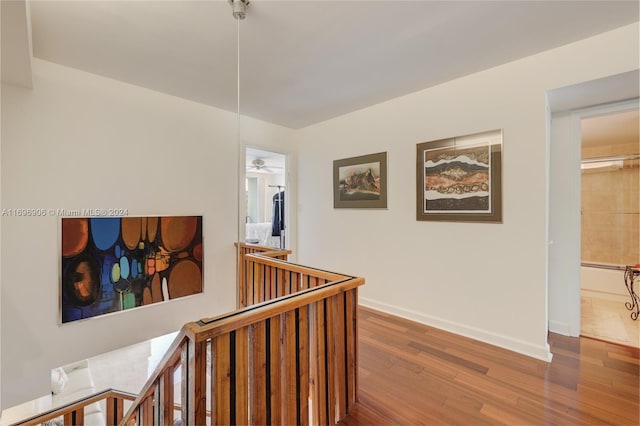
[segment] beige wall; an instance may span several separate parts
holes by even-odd
[[[233,244],[238,234],[237,184],[239,150],[236,114],[44,61],[34,59],[34,90],[2,84],[2,126],[1,191],[3,208],[79,209],[86,208],[125,208],[133,215],[203,214],[204,268],[204,290],[202,294],[125,312],[58,326],[59,268],[59,217],[2,217],[2,301],[1,309],[2,351],[2,404],[6,407],[50,393],[49,372],[51,368],[177,330],[186,322],[235,309],[235,255]],[[291,152],[291,130],[245,117],[241,121],[240,135],[242,143],[259,144],[283,152]]]
[[[583,170],[581,181],[581,201],[582,205],[581,226],[581,257],[583,262],[617,265],[628,265],[640,262],[640,177],[638,160],[624,161],[624,167],[620,169]],[[583,158],[591,158],[640,153],[640,142],[636,142],[587,148],[582,149]]]
[[[543,359],[549,356],[547,341],[548,321],[547,277],[548,257],[548,135],[545,96],[549,90],[638,69],[638,25],[634,24],[578,42],[394,99],[299,130],[295,134],[299,147],[299,196],[300,262],[364,276],[367,282],[360,292],[362,303],[393,313]],[[416,221],[416,143],[494,129],[503,129],[503,224]],[[388,151],[388,210],[332,209],[332,164],[335,159]]]

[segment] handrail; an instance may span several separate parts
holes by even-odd
[[[89,405],[107,399],[107,424],[112,425],[120,421],[124,413],[122,401],[124,400],[135,401],[136,395],[125,392],[112,389],[107,389],[61,406],[36,415],[13,424],[10,426],[37,425],[62,416],[64,417],[64,424],[70,424],[83,423],[76,419],[83,417],[83,408]]]
[[[308,289],[286,296],[259,304],[237,312],[230,316],[226,316],[222,318],[204,319],[197,323],[190,323],[185,326],[190,329],[194,324],[198,325],[192,331],[197,341],[201,341],[216,337],[221,334],[227,333],[257,322],[291,311],[338,294],[364,284],[364,278],[356,277],[337,282],[329,283],[322,286]]]
[[[285,268],[292,272],[307,274],[311,273],[316,277],[334,281],[346,277],[344,274],[339,274],[311,267],[294,264],[273,258],[267,253],[245,255],[245,259],[250,259],[255,263],[271,266]]]
[[[203,425],[210,415],[212,424],[305,424],[312,423],[333,424],[344,418],[357,399],[357,288],[364,283],[364,279],[294,264],[285,260],[290,251],[236,243],[238,250],[238,292],[244,291],[245,306],[236,311],[185,324],[158,366],[119,424],[172,424],[175,410],[179,405],[182,424]]]

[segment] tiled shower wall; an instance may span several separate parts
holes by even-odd
[[[639,166],[640,160],[624,161],[624,167],[620,169],[597,169],[582,172],[581,196],[582,200],[581,228],[581,254],[583,262],[613,265],[632,265],[640,262],[640,179]],[[583,159],[640,153],[640,142],[627,143],[583,149],[582,154]]]

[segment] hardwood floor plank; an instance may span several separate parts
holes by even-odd
[[[626,362],[631,364],[640,365],[640,360],[637,355],[634,358],[632,355],[622,354],[617,352],[611,351],[608,354],[609,359],[612,359]]]
[[[496,406],[487,402],[479,412],[491,419],[491,423],[505,425],[521,425],[525,424],[530,425],[544,424],[542,419],[538,418],[533,418],[520,411],[515,408],[506,406]]]
[[[430,348],[428,345],[426,345],[413,341],[409,343],[409,346],[424,352],[428,353],[451,363],[456,364],[462,367],[476,371],[481,373],[486,374],[489,368],[464,359],[460,357],[455,356],[439,350]]]
[[[367,308],[359,308],[360,400],[342,423],[348,425],[437,425],[446,424],[469,425],[501,424],[516,425],[606,425],[636,425],[640,424],[638,350],[585,338],[572,338],[551,333],[548,340],[555,358],[549,363]]]

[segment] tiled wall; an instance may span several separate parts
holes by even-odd
[[[582,262],[624,265],[640,263],[640,187],[639,160],[624,161],[624,167],[620,169],[599,169],[582,172],[582,224]],[[635,153],[639,153],[640,143],[630,143],[582,149],[583,159]]]

